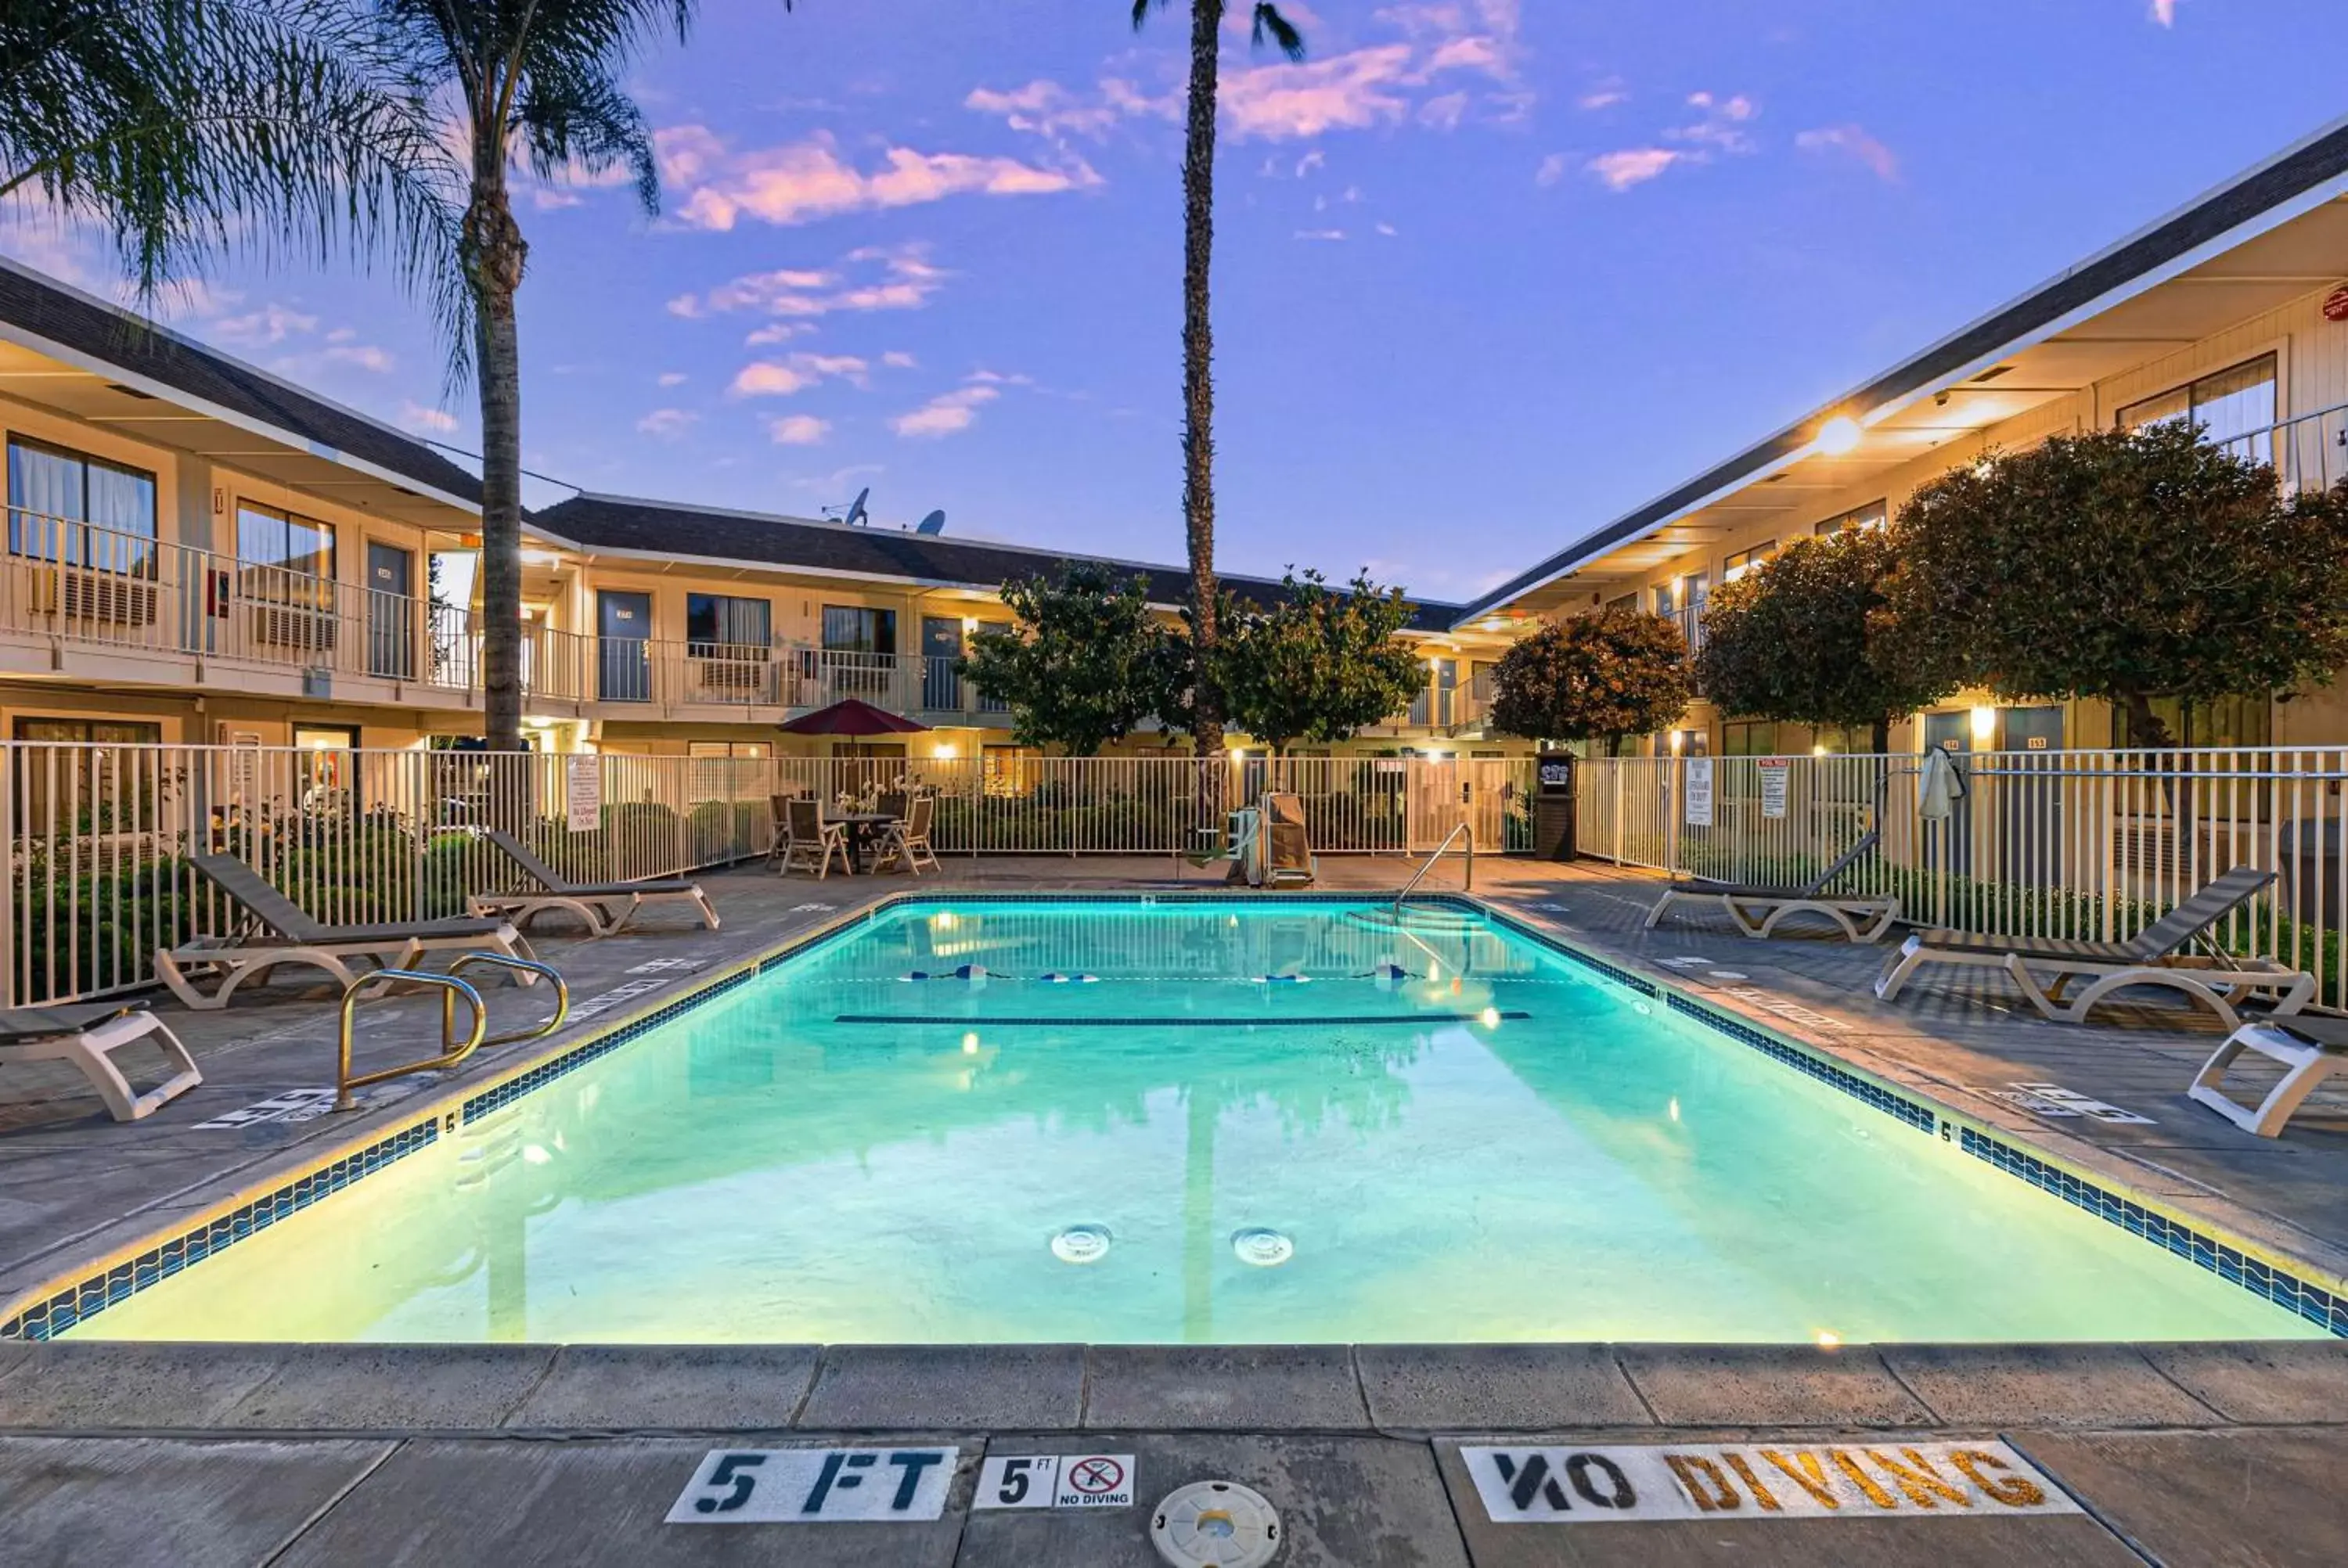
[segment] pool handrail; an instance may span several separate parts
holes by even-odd
[[[1466,859],[1463,878],[1463,891],[1472,891],[1475,841],[1472,822],[1464,819],[1454,827],[1417,869],[1395,896],[1392,904],[1392,912],[1396,924],[1400,923],[1403,904],[1456,840],[1466,835]]]

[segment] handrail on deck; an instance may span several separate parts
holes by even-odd
[[[1475,845],[1472,823],[1463,819],[1445,838],[1413,875],[1393,900],[1392,910],[1395,920],[1399,925],[1403,903],[1448,849],[1454,841],[1465,835],[1467,843],[1462,890],[1472,890],[1473,867]]]
[[[449,974],[386,968],[360,977],[345,989],[341,1005],[338,1037],[336,1112],[357,1109],[354,1090],[416,1072],[445,1069],[460,1063],[482,1044],[487,1027],[486,1006],[476,989]],[[441,1055],[355,1076],[351,1070],[354,1012],[356,1002],[384,982],[404,982],[443,990],[442,1050]],[[473,1017],[468,1036],[459,1042],[455,1036],[455,1002],[460,997],[469,1004]]]
[[[555,1031],[566,1021],[570,1006],[570,995],[565,979],[551,966],[541,961],[487,951],[467,953],[449,964],[447,973],[452,977],[468,968],[487,965],[540,977],[552,983],[557,1005],[549,1018],[536,1026],[506,1032],[480,1040],[476,1049],[485,1049],[541,1038]],[[444,992],[444,1043],[452,1033],[454,996]]]

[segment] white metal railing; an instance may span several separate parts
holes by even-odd
[[[2246,460],[2271,465],[2285,490],[2325,490],[2348,478],[2348,403],[2318,410],[2211,443],[2224,451]]]
[[[68,518],[9,507],[5,555],[0,557],[0,635],[36,636],[76,646],[294,667],[406,682],[420,680],[428,661],[426,601]]]
[[[2333,1002],[2348,995],[2348,958],[2339,937],[2348,919],[2348,844],[2342,835],[2342,784],[2348,779],[2348,747],[1983,752],[1958,756],[1967,790],[1944,820],[1920,815],[1916,756],[1832,756],[1592,759],[1578,768],[1578,843],[1582,853],[1625,864],[1738,882],[1803,883],[1856,842],[1880,815],[1880,848],[1847,872],[1849,889],[1897,895],[1909,919],[1984,933],[2112,940],[2127,937],[2224,870],[2242,863],[2278,873],[2276,887],[2219,933],[2232,951],[2278,957],[2315,971]],[[1708,811],[1700,770],[1711,771]]]
[[[932,841],[944,854],[1172,854],[1193,846],[1192,827],[1272,788],[1298,794],[1316,852],[1423,851],[1468,824],[1481,845],[1529,843],[1529,761],[1319,758],[1246,762],[1179,756],[984,759],[570,757],[529,753],[11,743],[0,746],[0,1007],[108,993],[149,984],[155,949],[231,929],[234,914],[186,866],[189,853],[211,849],[239,855],[323,923],[368,923],[461,914],[468,893],[513,890],[517,873],[475,830],[505,825],[572,879],[609,880],[672,875],[766,855],[774,841],[774,794],[809,794],[829,806],[844,792],[891,787],[902,774],[939,794]],[[573,796],[574,767],[594,787]]]

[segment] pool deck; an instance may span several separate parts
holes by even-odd
[[[173,1347],[71,1342],[0,1348],[0,1562],[427,1562],[1149,1563],[1147,1507],[1178,1483],[1217,1474],[1257,1486],[1289,1522],[1280,1563],[1760,1562],[2336,1563],[2348,1560],[2348,1345],[2056,1348],[1011,1348]],[[2038,1020],[1995,974],[1962,970],[1881,1005],[1865,989],[1886,949],[1799,938],[1756,943],[1694,911],[1643,931],[1655,880],[1604,867],[1484,859],[1474,891],[1493,906],[1911,1090],[2173,1211],[2305,1263],[2311,1278],[2348,1277],[2348,1095],[2318,1096],[2281,1141],[2252,1139],[2183,1097],[2184,1084],[2219,1035],[2209,1022],[2143,1007],[2081,1029]],[[539,943],[570,979],[575,1007],[606,1006],[548,1040],[485,1053],[444,1081],[401,1080],[359,1113],[203,1129],[199,1123],[332,1076],[332,999],[292,986],[210,1015],[169,1009],[208,1081],[143,1123],[112,1124],[71,1071],[50,1063],[0,1071],[0,1302],[89,1268],[240,1194],[264,1193],[331,1151],[572,1044],[883,897],[911,891],[1162,888],[1177,881],[1168,859],[950,860],[942,877],[786,879],[747,869],[711,877],[721,932],[657,910],[628,938]],[[1539,1432],[1612,1443],[2001,1434],[2086,1505],[2084,1517],[1554,1528],[1493,1525],[1463,1479],[1457,1437]],[[957,1481],[939,1522],[817,1530],[667,1528],[658,1522],[710,1446],[791,1447],[880,1433],[957,1446]],[[1137,1454],[1138,1507],[1080,1514],[968,1510],[980,1454],[1056,1450]],[[362,1068],[429,1051],[438,1003],[419,996],[364,1007],[357,1039]],[[2049,1081],[2150,1120],[2038,1119],[1982,1091]],[[1324,888],[1389,889],[1411,868],[1401,858],[1326,859]],[[489,989],[493,1030],[542,1015],[543,989]]]

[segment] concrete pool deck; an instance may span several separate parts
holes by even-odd
[[[167,1347],[71,1343],[0,1347],[0,1561],[677,1561],[1108,1563],[1154,1561],[1136,1517],[1176,1482],[1223,1472],[1299,1511],[1280,1563],[1874,1561],[2224,1562],[2348,1561],[2348,1347],[1704,1348],[829,1348]],[[2318,1097],[2281,1141],[2255,1140],[2183,1098],[2183,1086],[2218,1036],[2207,1022],[2139,1008],[2083,1029],[2044,1023],[1986,974],[1876,1003],[1865,988],[1885,949],[1802,938],[1752,943],[1697,912],[1643,931],[1654,879],[1593,866],[1482,860],[1475,893],[1496,907],[1901,1085],[2170,1210],[2296,1260],[2326,1283],[2348,1275],[2348,1096]],[[942,877],[785,879],[747,869],[708,879],[726,926],[714,934],[654,913],[628,938],[540,943],[571,980],[575,1006],[607,1005],[548,1040],[483,1054],[445,1081],[403,1080],[360,1113],[204,1129],[199,1124],[332,1075],[332,1000],[289,988],[217,1014],[170,1012],[208,1081],[144,1123],[110,1123],[78,1078],[46,1065],[0,1071],[0,1298],[13,1300],[319,1159],[580,1040],[878,898],[911,891],[1163,888],[1177,878],[1168,859],[949,861]],[[1847,1522],[1753,1531],[1666,1523],[1606,1530],[1496,1528],[1461,1489],[1457,1434],[1534,1430],[1615,1442],[1784,1438],[1844,1431],[2005,1437],[2087,1505],[2087,1518]],[[664,1530],[657,1522],[711,1443],[764,1433],[777,1448],[874,1431],[942,1436],[960,1448],[954,1502],[939,1525],[829,1532]],[[964,1511],[978,1457],[1042,1435],[1121,1432],[1144,1468],[1135,1511],[1082,1518]],[[359,1012],[362,1068],[429,1050],[434,1000],[393,998]],[[2049,1081],[2150,1120],[2040,1119],[1984,1091]],[[180,1533],[112,1552],[105,1500],[127,1483],[154,1496],[134,1512]],[[1412,866],[1399,857],[1324,859],[1323,887],[1391,889]],[[489,989],[493,1030],[543,1015],[541,990]]]

